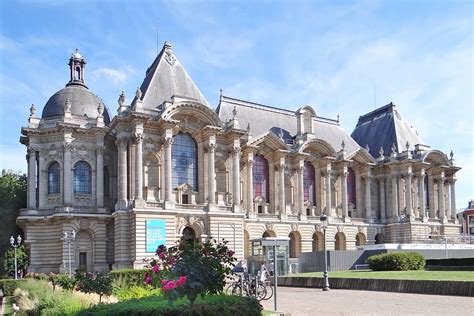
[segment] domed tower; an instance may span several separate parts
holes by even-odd
[[[22,210],[17,222],[23,228],[26,238],[25,242],[30,249],[31,272],[61,272],[71,264],[73,269],[83,266],[89,271],[100,271],[108,267],[106,248],[106,235],[112,224],[111,210],[116,202],[115,181],[115,169],[116,151],[113,137],[110,134],[110,118],[105,105],[85,84],[85,59],[76,48],[69,60],[70,79],[65,87],[51,96],[44,106],[41,118],[36,117],[36,107],[32,104],[28,127],[22,128],[21,142],[28,147],[28,198],[27,209]],[[68,246],[61,237],[63,232],[76,232],[76,240],[71,246],[71,255],[69,256]]]

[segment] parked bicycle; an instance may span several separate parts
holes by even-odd
[[[260,301],[262,300],[266,300],[270,299],[273,295],[273,289],[270,285],[270,281],[262,282],[258,279],[257,283],[255,279],[249,279],[248,277],[244,277],[244,280],[241,280],[241,276],[238,276],[238,280],[231,283],[226,289],[226,293],[234,295],[243,295],[255,297]]]

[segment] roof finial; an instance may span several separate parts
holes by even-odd
[[[339,113],[337,116],[337,123],[339,123],[340,119]]]
[[[140,101],[142,96],[142,92],[140,88],[141,87],[137,87],[136,94],[136,99]]]
[[[342,150],[346,149],[345,148],[345,143],[343,139],[341,145]]]
[[[382,146],[381,146],[379,150],[379,157],[382,158],[384,157],[384,150]]]
[[[450,152],[450,159],[453,160],[454,154],[452,149]]]
[[[250,134],[250,128],[251,130],[250,126],[250,123],[248,123],[247,128],[247,133]]]
[[[33,103],[30,108],[30,117],[35,117],[36,109],[35,105]]]
[[[235,105],[232,111],[233,118],[234,120],[237,116],[237,111]]]
[[[64,111],[65,113],[69,113],[71,110],[71,103],[69,97],[68,97],[65,102],[64,105]]]
[[[410,146],[409,141],[407,141],[405,146],[407,151],[409,151]]]
[[[119,106],[123,106],[125,103],[126,97],[124,91],[122,90],[121,94],[119,96],[118,102]]]
[[[99,117],[102,117],[103,115],[104,109],[103,105],[99,102],[97,109],[99,114]]]
[[[392,155],[395,155],[396,153],[396,147],[395,143],[392,143],[391,149]]]
[[[221,100],[223,96],[223,90],[224,89],[220,88],[220,96]]]

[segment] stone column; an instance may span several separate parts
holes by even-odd
[[[31,209],[36,209],[36,198],[37,200],[36,193],[36,152],[33,148],[29,147],[28,149],[28,153],[27,157],[28,161],[28,186],[27,184],[28,190],[28,208]]]
[[[442,172],[438,179],[438,204],[439,218],[444,221],[446,219],[445,208],[444,186],[444,172]]]
[[[280,189],[279,196],[280,214],[286,214],[286,210],[285,189],[285,158],[281,156],[278,167],[279,169],[279,179]]]
[[[197,145],[198,153],[198,189],[199,203],[204,204],[205,204],[206,200],[204,178],[205,178],[204,173],[204,165],[205,161],[204,148],[204,144],[200,139]]]
[[[116,143],[118,150],[118,199],[116,209],[125,209],[127,206],[127,145],[128,141],[123,138],[118,138]]]
[[[410,168],[407,173],[405,179],[405,186],[406,192],[405,196],[406,212],[408,216],[409,214],[409,219],[412,220],[414,219],[414,213],[412,199],[412,175],[411,168]]]
[[[451,213],[451,217],[453,221],[453,223],[457,223],[456,213],[456,209],[455,190],[455,185],[456,179],[452,178],[450,184],[450,193],[451,193],[450,197]]]
[[[397,181],[398,183],[397,175],[394,173],[392,173],[391,176],[392,200],[392,212],[391,216],[394,220],[398,220],[399,216],[398,211],[398,194]]]
[[[96,151],[96,204],[97,208],[102,208],[104,205],[104,180],[103,175],[104,177],[103,171],[104,167],[103,160],[103,156],[104,148],[102,144],[98,144]]]
[[[342,214],[344,219],[349,217],[348,212],[348,206],[347,187],[347,181],[348,173],[347,166],[344,166],[342,172],[342,180],[341,178],[342,184]]]
[[[381,220],[384,220],[388,218],[387,214],[385,202],[385,179],[382,175],[378,180],[379,180],[379,190],[380,202],[381,216]]]
[[[253,154],[251,153],[250,152],[247,158],[247,208],[247,212],[252,213],[254,213],[253,204]]]
[[[372,221],[372,217],[371,200],[371,175],[370,170],[367,171],[366,180],[366,185],[365,198],[366,214],[366,218],[370,221]]]
[[[165,171],[164,175],[165,183],[165,209],[174,205],[172,194],[172,147],[171,149],[173,139],[171,138],[173,137],[166,137],[163,146],[164,146],[165,158]]]
[[[420,215],[422,218],[425,222],[428,218],[426,212],[426,206],[425,208],[426,203],[425,199],[426,197],[424,180],[425,178],[425,173],[423,169],[420,171],[420,175],[418,178],[418,193],[419,197],[418,198],[420,206]]]
[[[215,159],[215,150],[216,146],[215,142],[214,142],[210,140],[209,144],[208,145],[208,205],[209,211],[210,209],[215,207],[216,203],[216,198],[215,194],[216,192]]]
[[[73,149],[71,144],[69,144],[69,143],[64,145],[64,159],[63,163],[64,169],[64,176],[62,186],[63,186],[64,198],[64,205],[69,207],[72,203],[73,181],[72,176],[71,153]]]
[[[326,176],[325,174],[326,180],[326,209],[325,214],[330,217],[332,209],[331,200],[331,165],[329,162],[327,165],[326,172]]]
[[[135,143],[135,161],[135,205],[140,204],[143,200],[143,140],[144,138],[142,133],[135,133],[134,137]]]
[[[241,207],[240,176],[240,160],[241,148],[237,146],[233,148],[232,156],[233,154],[233,177],[232,181],[233,185],[233,202],[234,212],[239,212]]]

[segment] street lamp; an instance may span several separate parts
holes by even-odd
[[[18,279],[18,265],[17,252],[17,248],[20,246],[22,239],[20,235],[18,235],[15,244],[15,240],[13,236],[11,236],[10,241],[11,246],[14,247],[15,271],[15,279]]]
[[[321,226],[323,230],[324,236],[323,246],[324,256],[324,264],[323,283],[323,291],[329,291],[328,273],[327,262],[326,240],[326,230],[328,226],[328,217],[327,217],[324,212],[320,217]]]
[[[73,276],[72,275],[71,258],[71,243],[75,240],[76,234],[75,230],[73,230],[69,233],[66,231],[63,232],[63,239],[68,245],[68,253],[69,271],[69,277]]]

